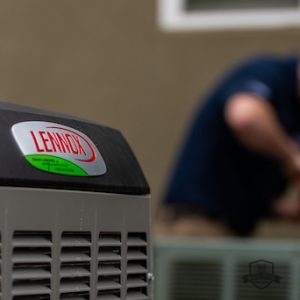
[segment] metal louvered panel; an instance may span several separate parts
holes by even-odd
[[[91,260],[91,232],[63,232],[61,239],[61,255],[60,278],[60,286],[59,290],[60,294],[60,299],[77,300],[85,300],[89,299],[90,292]]]
[[[106,300],[110,300],[120,299],[121,289],[121,261],[122,257],[121,250],[122,241],[120,232],[101,232],[99,235],[99,239],[98,246],[99,244],[98,259],[98,269],[97,273],[98,277],[98,282],[97,286],[98,294],[97,299]]]
[[[102,276],[117,275],[121,275],[120,263],[118,262],[117,264],[115,263],[104,264],[104,263],[100,265],[98,270],[97,275]]]
[[[38,249],[32,249],[31,247],[30,251],[23,248],[21,249],[16,249],[12,258],[12,262],[15,263],[29,263],[27,264],[34,263],[50,263],[52,259],[49,255],[48,248],[47,249],[43,248],[39,251]]]
[[[72,281],[65,280],[61,280],[60,291],[61,294],[72,293],[77,293],[88,292],[90,289],[88,282],[86,283],[81,280],[70,280]]]
[[[72,293],[74,294],[69,294],[66,296],[64,296],[60,297],[60,300],[88,300],[90,299],[89,294],[90,293]]]
[[[291,285],[292,279],[292,262],[276,262],[275,267],[275,273],[281,277],[280,284],[273,282],[265,289],[261,289],[254,286],[251,282],[243,283],[242,277],[249,274],[249,261],[240,261],[235,265],[234,284],[234,299],[243,300],[250,300],[254,299],[259,300],[287,300],[291,299],[291,293],[292,289]]]
[[[81,297],[75,296],[70,296],[66,297],[59,298],[62,300],[87,300],[89,299],[88,296],[79,296]]]
[[[85,237],[79,236],[73,236],[72,234],[68,235],[69,234],[65,234],[62,236],[61,245],[63,247],[78,247],[87,246],[91,246],[91,242],[89,238],[89,236],[83,236]]]
[[[22,299],[50,299],[51,289],[51,273],[52,251],[52,238],[50,232],[26,231],[18,231],[13,233],[13,238],[12,242],[13,250],[12,260],[13,264],[12,277],[13,282],[12,287],[13,300]]]
[[[129,249],[130,251],[128,252],[127,259],[130,260],[139,260],[146,259],[147,257],[145,253],[141,252],[142,251],[138,248],[136,249],[132,248],[132,249],[133,250]]]
[[[147,263],[148,256],[147,249],[147,244],[146,233],[128,233],[127,240],[127,300],[144,300],[148,299],[148,285],[147,274],[148,270]]]
[[[120,233],[102,233],[100,234],[99,243],[99,247],[104,246],[121,246],[121,237]]]
[[[91,260],[90,253],[86,252],[87,248],[79,248],[74,250],[72,249],[68,250],[64,249],[64,251],[61,255],[61,262],[65,263],[74,262],[88,262]],[[88,249],[90,249],[89,247]]]
[[[173,262],[169,270],[170,274],[170,299],[175,300],[212,300],[210,299],[218,300],[222,300],[223,282],[223,268],[222,261],[215,260],[213,261],[205,260],[201,261],[201,260],[186,259],[182,260],[179,259]]]
[[[90,276],[89,265],[73,265],[75,266],[64,267],[64,266],[61,268],[60,275],[61,278],[68,278],[82,277],[86,277]]]
[[[144,275],[140,275],[140,277],[135,276],[131,278],[129,277],[128,276],[127,282],[127,286],[128,288],[141,287],[145,287],[149,284],[147,284],[146,276]]]
[[[51,241],[45,236],[25,236],[21,234],[17,234],[14,238],[12,243],[13,247],[48,247],[52,245]]]
[[[29,295],[31,296],[15,296],[14,295],[13,300],[50,300],[50,295],[41,295],[35,296]]]
[[[29,283],[27,284],[15,284],[15,285],[12,292],[13,296],[19,296],[34,295],[38,295],[49,294],[51,290],[50,289],[50,288],[44,285],[40,284]]]
[[[2,299],[2,237],[0,234],[0,300]]]
[[[88,300],[88,295],[87,297],[85,296],[79,296],[81,297],[75,296],[70,296],[66,297],[62,297],[61,300]]]
[[[104,247],[101,247],[101,251],[98,256],[98,260],[101,261],[119,261],[121,260],[121,256],[119,252],[119,251],[120,247],[118,246],[117,248],[113,248],[111,247],[107,249],[104,249]],[[117,250],[118,252],[116,252]]]
[[[139,261],[135,262],[136,261],[130,262],[130,260],[127,264],[127,274],[142,274],[147,273],[147,269],[145,263],[145,261],[141,260],[143,261]]]
[[[115,279],[108,280],[110,279],[103,279],[98,283],[97,287],[99,291],[112,290],[120,289],[121,288],[121,284],[115,280],[117,280],[118,279],[113,280]]]
[[[13,280],[17,280],[26,279],[30,280],[33,279],[49,279],[51,278],[51,274],[48,270],[38,267],[36,268],[29,269],[25,268],[19,269],[15,269],[12,275]]]
[[[131,292],[127,293],[127,300],[148,300],[148,298],[143,292],[133,291],[135,292]]]
[[[102,296],[98,296],[97,299],[98,300],[115,300],[122,299],[120,297],[111,295],[109,296],[104,296],[106,295]]]
[[[143,235],[139,235],[139,234],[135,236],[135,235],[130,234],[128,237],[127,245],[130,246],[146,246],[147,244],[146,240],[144,239]]]
[[[120,291],[118,290],[111,290],[109,291],[103,292],[99,292],[97,298],[97,300],[121,300],[120,293]]]

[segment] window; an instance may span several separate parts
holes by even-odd
[[[235,29],[268,28],[273,29],[300,25],[300,0],[159,0],[159,21],[162,28],[168,30],[212,30]]]

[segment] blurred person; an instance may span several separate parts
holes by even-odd
[[[300,66],[296,57],[261,56],[248,59],[233,68],[219,83],[197,111],[169,185],[163,203],[163,221],[158,232],[162,234],[178,234],[194,236],[250,236],[261,219],[271,213],[279,217],[299,220],[300,212],[300,158],[300,151],[296,140],[300,130]],[[282,194],[290,184],[296,193],[293,199],[285,199]]]

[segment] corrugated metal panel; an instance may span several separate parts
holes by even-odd
[[[121,262],[122,256],[121,249],[122,243],[121,232],[101,232],[99,236],[98,249],[98,269],[97,273],[98,277],[98,282],[97,286],[98,294],[97,299],[106,300],[112,300],[121,299]]]
[[[67,266],[63,266],[61,267],[60,276],[62,278],[66,278],[85,277],[89,277],[90,275],[89,266],[88,264],[86,265],[81,265]]]
[[[120,285],[119,278],[117,277],[113,277],[110,279],[103,279],[102,277],[98,283],[97,287],[99,291],[113,290],[120,289],[121,287],[121,283]]]
[[[120,295],[117,291],[116,294],[117,295],[109,294],[103,294],[98,295],[97,300],[120,300],[121,298],[120,299]]]
[[[88,262],[91,260],[90,253],[84,251],[91,248],[79,248],[77,249],[65,249],[63,253],[61,255],[61,262],[65,263],[74,262]]]
[[[140,261],[128,261],[127,266],[127,274],[143,274],[147,273],[147,271],[146,264],[144,260]]]
[[[13,299],[50,299],[51,289],[51,273],[52,251],[52,237],[50,232],[42,232],[36,231],[32,232],[26,231],[18,231],[13,233],[13,238],[12,242],[13,250],[12,260],[13,264],[12,277],[13,284],[12,285],[12,291]]]
[[[30,283],[18,284],[19,283],[15,284],[12,292],[13,296],[18,296],[37,295],[50,294],[51,290],[48,286],[37,283]]]
[[[47,270],[39,267],[35,268],[31,268],[29,269],[25,267],[26,268],[19,269],[15,269],[12,275],[13,280],[24,280],[29,279],[27,280],[38,279],[50,279],[51,277],[51,273]]]
[[[90,288],[91,266],[90,264],[91,260],[91,232],[63,232],[61,240],[61,255],[60,278],[60,286],[59,290],[60,294],[60,299],[77,300],[87,300],[90,296]]]
[[[144,300],[148,299],[148,287],[147,272],[148,268],[147,263],[148,256],[147,247],[147,238],[146,233],[134,232],[129,232],[127,238],[127,296],[126,300]]]
[[[223,280],[223,270],[222,261],[215,259],[214,261],[206,260],[188,258],[183,260],[179,258],[173,262],[169,269],[170,279],[169,287],[170,293],[169,299],[176,300],[222,300]]]
[[[63,294],[72,293],[70,294],[76,293],[89,292],[90,288],[88,282],[86,282],[82,280],[74,279],[69,281],[64,279],[62,281],[61,279],[60,289],[60,293]]]
[[[120,233],[102,232],[100,235],[99,242],[99,246],[121,246],[121,235]]]
[[[67,297],[63,297],[59,299],[64,300],[88,300],[88,297],[82,296],[83,297],[73,296],[69,296]]]
[[[2,299],[2,237],[0,233],[0,300]]]
[[[61,245],[63,247],[78,247],[87,246],[91,246],[91,242],[89,238],[90,237],[85,235],[83,236],[74,236],[70,234],[65,234],[62,236]]]
[[[113,252],[120,248],[118,245],[117,248],[113,248],[111,247],[108,249],[100,248],[102,249],[98,256],[98,260],[101,261],[114,261],[121,260],[121,255],[117,252]]]
[[[148,298],[143,292],[131,291],[128,293],[127,294],[127,300],[148,300]]]
[[[106,264],[104,263],[100,265],[98,270],[97,275],[102,276],[117,275],[121,275],[120,263],[119,262],[115,263],[111,262],[108,264]]]

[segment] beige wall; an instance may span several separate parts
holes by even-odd
[[[169,34],[160,32],[156,25],[155,6],[154,0],[12,0],[0,2],[0,100],[33,106],[75,115],[103,123],[121,130],[133,148],[142,166],[152,188],[154,202],[158,201],[166,181],[167,175],[191,112],[198,102],[198,96],[204,93],[221,71],[235,61],[250,54],[264,52],[284,53],[299,49],[300,30],[253,32]]]

